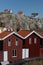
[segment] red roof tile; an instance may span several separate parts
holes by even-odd
[[[37,33],[43,37],[43,31],[36,31]]]
[[[18,31],[18,34],[24,37],[26,37],[29,33],[30,35],[31,30],[22,30]]]
[[[25,37],[31,33],[33,31],[29,30],[21,30],[17,33],[20,35],[24,37]],[[37,31],[35,32],[39,34],[39,35],[43,37],[43,31]]]
[[[19,12],[17,13],[19,14],[23,14],[23,12],[21,11]]]
[[[22,36],[22,37],[26,37],[28,35],[33,31],[29,30],[21,30],[17,32],[19,33],[18,34]],[[3,38],[13,32],[9,31],[5,31],[1,33],[0,34],[0,39]],[[37,33],[43,37],[43,31],[36,31]]]
[[[5,31],[1,33],[0,34],[0,38],[3,38],[11,33],[11,31]]]

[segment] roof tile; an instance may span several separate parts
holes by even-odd
[[[31,30],[21,30],[17,32],[19,33],[18,34],[22,36],[22,37],[26,37],[27,35],[31,33]]]
[[[37,33],[43,37],[43,31],[36,31]]]
[[[11,33],[11,31],[5,31],[1,33],[0,34],[0,38],[3,38]]]

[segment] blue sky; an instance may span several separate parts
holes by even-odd
[[[0,12],[4,10],[5,9],[12,9],[13,11],[13,13],[17,13],[18,11],[22,11],[26,14],[24,15],[30,16],[32,12],[38,12],[39,13],[39,17],[42,17],[43,19],[43,0],[0,0]]]

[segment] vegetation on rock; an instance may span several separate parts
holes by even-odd
[[[27,16],[18,14],[8,13],[4,14],[6,13],[1,13],[0,16],[0,28],[1,26],[4,27],[2,26],[6,27],[10,27],[15,31],[17,31],[21,29],[34,30],[43,30],[43,19],[32,17]],[[38,13],[34,14],[36,13],[32,13],[32,15],[38,15]]]

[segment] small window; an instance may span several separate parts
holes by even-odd
[[[30,37],[29,40],[29,44],[33,43],[32,42]]]
[[[12,56],[16,56],[16,51],[15,48],[12,52]]]
[[[8,42],[8,46],[11,46],[11,41],[9,40]]]
[[[34,43],[36,44],[36,40],[37,41],[35,37],[34,39]]]
[[[16,42],[16,46],[18,46],[18,41],[17,38],[15,44]]]

